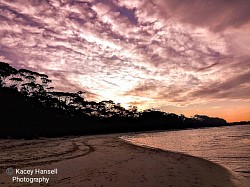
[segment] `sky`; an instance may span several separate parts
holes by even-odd
[[[200,114],[224,118],[228,121],[250,120],[250,0],[191,0],[187,1],[177,0],[24,0],[0,0],[0,60],[8,63],[17,68],[24,68],[46,74],[52,79],[55,90],[76,92],[80,90],[85,91],[87,99],[96,101],[111,100],[124,106],[135,105],[140,109],[153,108],[188,116]]]

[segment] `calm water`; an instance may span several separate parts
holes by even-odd
[[[202,129],[187,130],[177,131],[149,133],[138,134],[133,136],[127,136],[121,137],[135,144],[140,145],[148,146],[172,151],[185,153],[191,155],[201,157],[206,159],[220,164],[236,172],[240,172],[244,176],[250,178],[250,125],[242,125],[240,126],[222,127]]]

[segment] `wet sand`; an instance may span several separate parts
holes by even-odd
[[[191,186],[195,187],[202,186],[219,186],[223,187],[238,186],[248,186],[247,181],[242,177],[219,165],[206,160],[178,153],[164,151],[157,149],[144,148],[130,144],[118,138],[118,135],[107,135],[103,136],[93,136],[73,138],[56,139],[47,146],[55,144],[55,147],[51,147],[52,152],[45,153],[37,150],[42,149],[46,142],[41,142],[37,145],[31,146],[29,152],[37,151],[36,157],[28,159],[17,159],[10,165],[14,168],[20,168],[32,169],[36,168],[45,169],[52,169],[57,168],[59,174],[55,175],[44,175],[50,179],[48,184],[11,183],[11,176],[6,175],[3,171],[12,162],[2,159],[0,165],[1,169],[0,178],[0,186],[82,186],[86,187],[90,186],[117,186],[121,187],[138,186],[181,186],[186,187]],[[59,151],[53,155],[55,151],[57,144]],[[5,153],[7,153],[10,149],[6,146]],[[62,146],[67,144],[69,145],[62,149]],[[15,153],[15,150],[11,150],[13,154]],[[25,146],[20,146],[21,149]],[[51,148],[47,147],[46,150]]]

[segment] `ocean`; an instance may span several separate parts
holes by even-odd
[[[169,131],[149,133],[144,133],[126,136],[121,137],[125,140],[137,145],[163,149],[187,154],[194,156],[203,158],[219,164],[224,166],[231,170],[240,174],[250,179],[250,125],[241,125],[239,126],[230,126],[209,128],[197,129],[182,130],[176,131]]]

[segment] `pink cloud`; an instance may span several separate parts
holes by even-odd
[[[46,1],[38,3],[34,1],[6,1],[0,2],[0,46],[0,60],[8,62],[17,68],[21,67],[48,74],[53,80],[55,86],[60,90],[78,91],[80,89],[88,91],[91,99],[97,100],[114,98],[115,102],[131,103],[139,102],[145,106],[156,106],[188,104],[193,104],[203,100],[207,101],[221,98],[249,100],[245,93],[249,91],[249,81],[244,79],[249,69],[249,29],[248,25],[249,17],[242,1],[233,1],[229,3],[220,1],[208,4],[193,0],[193,4],[180,1],[114,1],[110,0],[100,1]],[[233,81],[237,90],[227,87]],[[234,15],[240,11],[239,20]],[[224,19],[215,20],[219,17]]]

